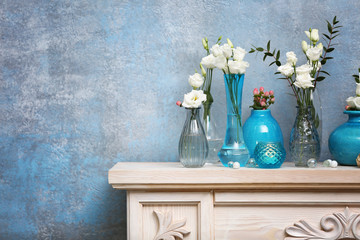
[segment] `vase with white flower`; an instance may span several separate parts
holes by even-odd
[[[227,113],[227,122],[226,133],[223,145],[218,154],[220,160],[224,166],[228,167],[229,162],[233,163],[238,162],[240,166],[245,166],[249,158],[249,153],[244,141],[241,114],[242,92],[244,80],[244,75],[249,64],[243,60],[246,53],[246,51],[239,47],[234,48],[232,42],[227,38],[227,43],[222,45],[218,44],[213,45],[210,51],[211,53],[206,58],[206,62],[203,58],[202,64],[209,68],[210,67],[217,68],[223,71],[226,91]]]
[[[218,153],[222,146],[223,140],[218,131],[216,122],[213,116],[212,107],[214,99],[211,93],[212,82],[213,70],[215,68],[214,61],[214,56],[210,52],[208,40],[206,37],[202,39],[202,43],[203,47],[206,51],[206,56],[202,58],[200,65],[201,71],[204,78],[204,82],[201,88],[207,96],[207,100],[203,104],[203,108],[202,119],[205,132],[208,141],[209,149],[209,153],[206,162],[209,164],[216,164],[220,162],[218,155]],[[222,37],[220,36],[215,44],[220,44]]]
[[[328,140],[328,144],[330,152],[334,158],[339,164],[344,165],[350,165],[357,166],[356,159],[360,153],[360,138],[359,140],[360,133],[360,79],[359,81],[360,73],[360,67],[357,75],[353,75],[356,83],[356,95],[352,97],[347,98],[346,101],[347,104],[345,108],[344,114],[348,114],[348,121],[336,128],[330,135]]]
[[[289,145],[290,149],[290,155],[296,166],[307,167],[308,160],[319,160],[320,156],[320,137],[318,131],[320,124],[320,109],[314,108],[314,92],[317,86],[317,83],[325,79],[324,74],[331,75],[323,70],[323,66],[333,57],[326,56],[334,50],[334,45],[331,41],[338,36],[340,27],[335,15],[332,22],[327,21],[327,25],[329,34],[323,34],[323,39],[326,43],[325,46],[321,43],[319,33],[317,29],[310,29],[304,32],[309,40],[309,45],[306,41],[302,41],[301,46],[307,60],[306,63],[300,66],[296,66],[298,60],[296,54],[292,51],[286,53],[287,60],[286,64],[281,64],[280,60],[280,50],[270,50],[270,40],[266,48],[256,47],[251,49],[250,52],[260,52],[264,53],[264,62],[267,57],[271,57],[275,60],[269,64],[276,64],[278,67],[276,74],[281,74],[285,77],[279,78],[287,81],[292,90],[297,102],[297,115],[291,132]]]
[[[178,146],[178,150],[179,156],[180,161],[184,167],[195,168],[202,167],[205,163],[206,159],[208,155],[208,144],[207,140],[202,123],[201,122],[199,113],[202,103],[206,101],[207,97],[202,90],[196,90],[203,84],[204,80],[203,75],[196,73],[189,77],[189,84],[193,87],[192,91],[184,95],[184,99],[182,103],[179,100],[176,104],[181,107],[185,107],[187,113],[186,118],[180,138]]]

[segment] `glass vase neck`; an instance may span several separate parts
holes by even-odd
[[[344,114],[348,114],[349,120],[348,118],[348,122],[354,122],[359,123],[360,121],[360,111],[344,111]]]

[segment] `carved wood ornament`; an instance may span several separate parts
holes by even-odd
[[[160,211],[154,210],[155,215],[156,214],[159,224],[159,228],[154,240],[168,240],[183,239],[185,235],[190,233],[190,231],[188,231],[182,228],[186,223],[186,219],[178,221],[174,223],[172,223],[172,213],[168,212],[164,214]]]
[[[347,206],[344,211],[325,216],[321,220],[320,225],[322,229],[318,229],[305,221],[301,220],[292,226],[285,229],[286,234],[290,237],[285,237],[285,240],[306,240],[310,239],[325,240],[350,239],[360,240],[360,213],[355,213],[351,212]]]

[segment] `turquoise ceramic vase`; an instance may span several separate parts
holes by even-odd
[[[244,168],[249,159],[249,153],[244,141],[242,123],[241,115],[242,93],[243,86],[244,80],[244,74],[225,74],[224,77],[226,94],[227,112],[227,120],[226,133],[223,145],[221,149],[218,154],[221,162],[224,166],[228,167],[229,162],[233,163],[237,162]]]
[[[356,159],[360,152],[360,111],[344,111],[344,114],[347,114],[349,118],[347,122],[341,125],[333,131],[330,135],[328,142],[330,152],[338,163],[342,165],[356,165]]]
[[[251,159],[254,157],[254,152],[256,145],[260,142],[279,142],[283,145],[283,137],[281,129],[278,123],[272,115],[270,109],[264,110],[252,110],[250,117],[246,121],[243,128],[244,137],[245,143],[249,151]]]

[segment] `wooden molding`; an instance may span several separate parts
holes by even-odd
[[[190,234],[190,231],[188,231],[182,228],[186,223],[186,219],[181,220],[174,223],[172,223],[172,213],[170,212],[163,213],[160,211],[154,210],[155,215],[156,214],[159,224],[158,232],[157,233],[154,239],[155,240],[173,240],[177,238],[183,239],[184,235]]]
[[[301,239],[304,240],[311,239],[326,240],[349,239],[353,239],[360,240],[360,231],[358,230],[358,226],[360,223],[360,213],[352,213],[347,206],[344,211],[325,216],[321,219],[320,223],[321,229],[315,227],[303,220],[301,220],[292,226],[285,229],[286,234],[290,237],[285,237],[285,240],[297,240]]]

